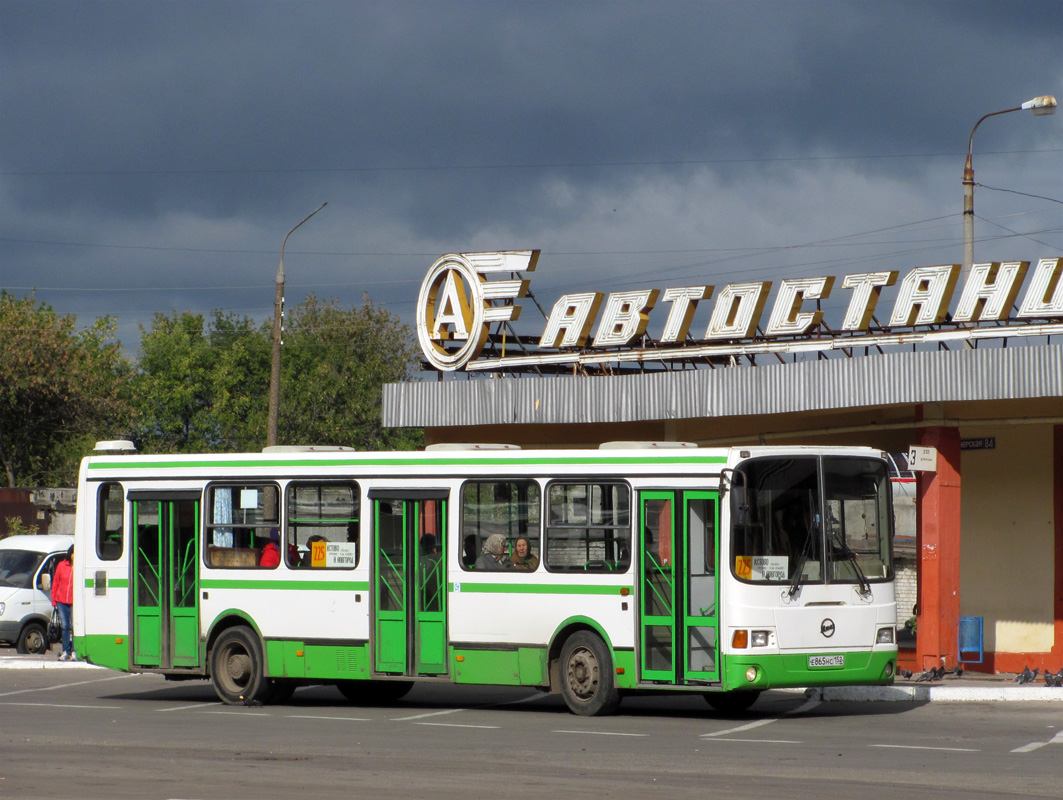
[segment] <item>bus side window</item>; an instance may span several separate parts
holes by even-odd
[[[98,559],[105,561],[116,561],[122,556],[124,541],[124,492],[120,483],[105,483],[99,488],[97,496],[97,525],[96,548]]]
[[[227,485],[215,484],[208,486],[206,518],[206,566],[214,568],[259,568],[262,551],[270,539],[270,532],[279,528],[278,487],[272,483]]]
[[[540,512],[541,490],[536,480],[467,480],[462,487],[461,525],[462,541],[461,565],[464,570],[475,570],[477,561],[488,538],[493,534],[500,534],[506,540],[506,569],[519,574],[531,574],[539,569],[541,535]]]
[[[610,572],[614,569],[626,569],[630,560],[631,535],[630,516],[630,491],[626,484],[607,482],[572,482],[554,481],[547,487],[547,518],[545,564],[549,571]]]
[[[352,569],[357,566],[360,556],[360,494],[358,485],[353,482],[292,481],[286,489],[286,521],[285,558],[290,567],[304,569]]]

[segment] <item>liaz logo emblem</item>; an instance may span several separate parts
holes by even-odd
[[[833,636],[835,632],[835,623],[830,618],[826,618],[821,623],[821,633],[825,638],[829,638]]]
[[[442,371],[455,371],[480,355],[487,340],[490,323],[516,321],[522,308],[511,301],[526,295],[529,282],[518,273],[534,271],[540,250],[484,253],[449,254],[436,261],[422,283],[416,310],[416,323],[418,338],[423,352],[431,365]],[[500,273],[509,273],[506,280],[487,280]]]

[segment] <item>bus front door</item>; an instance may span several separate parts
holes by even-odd
[[[130,492],[133,525],[132,604],[131,644],[133,666],[168,668],[199,666],[198,541],[200,498],[198,493],[174,493]]]
[[[719,680],[717,551],[718,495],[714,492],[690,491],[647,491],[640,494],[639,623],[639,673],[641,681],[674,684],[708,683]]]
[[[375,527],[374,546],[373,664],[375,672],[390,675],[441,675],[447,673],[447,641],[445,545],[445,495],[411,497],[410,495],[378,497],[371,491]]]

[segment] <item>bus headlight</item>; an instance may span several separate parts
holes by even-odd
[[[756,682],[758,675],[758,670],[756,666],[751,666],[747,668],[745,675],[748,682]]]
[[[770,632],[765,630],[755,630],[751,632],[751,647],[765,647],[768,645]]]
[[[879,644],[892,644],[894,641],[894,629],[891,625],[890,627],[885,627],[879,628],[877,632],[876,643]]]

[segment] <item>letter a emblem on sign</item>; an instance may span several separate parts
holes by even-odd
[[[450,254],[440,258],[429,271],[422,284],[416,310],[416,328],[422,351],[430,364],[441,371],[455,371],[482,353],[492,323],[512,321],[518,319],[521,307],[511,301],[527,294],[528,280],[521,278],[487,280],[498,272],[511,274],[534,271],[540,250]]]

